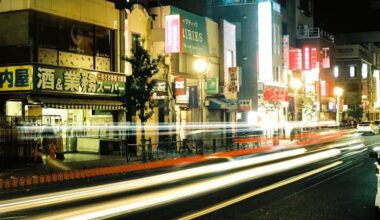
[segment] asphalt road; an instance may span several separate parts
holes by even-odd
[[[360,136],[354,137],[345,145],[340,145],[342,154],[327,159],[286,171],[244,182],[236,185],[225,187],[221,190],[202,193],[196,196],[180,199],[170,203],[149,208],[126,215],[112,217],[116,219],[176,219],[180,218],[189,219],[313,219],[380,219],[374,207],[374,200],[376,192],[376,179],[374,163],[374,159],[368,157],[367,147],[357,147],[360,142],[368,146],[380,141],[380,135],[364,137]],[[171,196],[170,188],[175,192],[193,184],[210,179],[231,175],[241,171],[247,175],[254,166],[233,171],[220,172],[172,182],[156,187],[109,195],[98,198],[51,206],[2,214],[0,212],[0,219],[20,218],[44,215],[56,220],[55,213],[66,213],[77,210],[81,211],[91,205],[95,205],[94,212],[108,205],[113,206],[112,201],[120,201],[119,204],[129,205],[129,200],[122,200],[126,198],[134,198],[151,193],[162,192],[163,196],[161,200],[165,200],[165,194],[168,189],[167,197]],[[282,160],[257,165],[257,167],[268,165],[282,161]],[[315,149],[326,151],[328,146],[320,146]],[[283,161],[297,159],[296,155]]]
[[[306,219],[327,220],[357,220],[361,219],[370,220],[379,220],[380,216],[374,206],[377,183],[375,172],[374,159],[369,157],[368,151],[363,152],[343,159],[344,163],[340,166],[322,173],[270,191],[249,198],[203,215],[201,212],[208,212],[208,208],[215,209],[225,201],[231,201],[230,198],[235,198],[243,195],[247,195],[247,192],[254,192],[266,186],[306,171],[317,167],[315,165],[307,168],[290,171],[284,174],[273,176],[254,182],[243,184],[237,187],[231,188],[217,194],[208,195],[188,201],[169,206],[151,210],[147,212],[129,216],[120,217],[119,219],[126,217],[129,219],[176,219],[182,217],[185,219],[192,219],[193,217],[197,219],[257,219],[302,220]],[[352,139],[359,140],[371,149],[374,144],[380,141],[380,135],[375,136],[360,136]],[[329,160],[318,164],[319,167],[332,161]]]

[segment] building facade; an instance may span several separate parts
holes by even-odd
[[[120,98],[124,95],[125,75],[119,71],[119,11],[115,9],[113,4],[102,0],[80,1],[28,1],[20,0],[14,1],[6,0],[0,2],[0,17],[2,34],[0,38],[0,114],[2,118],[2,126],[5,127],[27,122],[29,126],[40,125],[56,125],[55,130],[62,138],[58,147],[60,152],[73,152],[80,151],[101,152],[101,139],[117,138],[106,129],[100,129],[99,125],[112,127],[115,122],[123,121],[123,107]],[[18,157],[16,158],[29,157],[37,152],[36,144],[30,143],[26,145],[15,143],[8,149],[2,149],[1,155],[7,155],[7,158]]]

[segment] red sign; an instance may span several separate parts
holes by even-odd
[[[322,48],[321,55],[322,64],[322,68],[330,68],[330,50],[327,46],[327,48]]]
[[[288,101],[288,93],[287,89],[283,88],[273,87],[266,87],[264,90],[264,100],[269,102],[273,102]]]
[[[309,70],[313,69],[317,67],[317,49],[315,48],[311,48],[306,46],[306,47],[303,48],[303,69],[305,70]]]
[[[304,47],[303,50],[303,69],[306,70],[311,70],[311,51],[309,47]]]
[[[186,82],[184,77],[177,77],[174,79],[175,83],[175,95],[177,96],[182,95],[186,95]]]
[[[302,68],[302,50],[297,48],[293,48],[289,50],[289,69],[294,70],[301,70]]]
[[[317,56],[317,48],[312,48],[311,51],[311,55],[310,59],[311,67],[312,69],[317,68],[318,57]]]
[[[166,18],[165,39],[165,52],[168,53],[179,53],[183,51],[183,41],[182,28],[183,30],[182,24],[182,20],[180,16],[181,15],[167,15]]]

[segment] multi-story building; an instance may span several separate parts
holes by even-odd
[[[320,121],[333,120],[335,116],[334,110],[331,106],[336,102],[333,91],[335,87],[333,73],[334,61],[333,57],[334,45],[334,36],[321,29],[314,26],[313,8],[314,4],[312,0],[301,0],[299,1],[291,0],[281,1],[283,14],[283,33],[287,38],[289,42],[284,42],[284,68],[288,71],[289,87],[290,94],[289,99],[289,108],[288,119],[298,121]],[[299,81],[299,88],[295,88],[291,82],[295,80]]]
[[[119,97],[124,95],[125,74],[119,72],[119,26],[119,11],[115,9],[112,3],[102,0],[78,1],[51,1],[3,0],[0,4],[0,20],[1,24],[0,49],[0,113],[2,126],[10,126],[27,121],[35,125],[56,124],[62,138],[62,142],[59,151],[82,151],[101,152],[101,139],[109,138],[107,129],[102,129],[98,126],[92,127],[101,123],[104,128],[118,121],[123,121],[123,107]],[[7,159],[27,157],[31,156],[32,152],[37,153],[38,148],[35,143],[18,143],[23,140],[32,140],[36,138],[18,138],[12,145],[1,144],[0,156]],[[77,130],[79,124],[87,128]],[[62,128],[62,124],[68,125]],[[8,133],[10,129],[4,129]]]
[[[275,128],[279,128],[286,119],[286,106],[287,86],[286,77],[283,71],[282,58],[282,27],[281,6],[275,1],[250,1],[208,1],[210,8],[209,14],[214,18],[223,18],[235,24],[236,25],[237,63],[239,67],[240,81],[239,101],[242,108],[242,121],[248,122],[253,125],[264,127],[270,132]]]
[[[166,54],[166,63],[169,67],[168,72],[160,72],[154,79],[168,86],[166,96],[152,97],[158,98],[161,103],[153,116],[149,121],[148,125],[158,123],[165,123],[176,124],[178,138],[183,139],[188,137],[192,130],[185,130],[193,123],[207,125],[214,123],[232,122],[236,121],[238,83],[236,61],[235,26],[228,22],[222,20],[216,21],[201,15],[171,5],[169,0],[164,6],[148,1],[132,1],[118,6],[118,1],[112,1],[120,10],[125,29],[124,39],[144,38],[144,44],[152,55]],[[162,141],[167,137],[162,135],[153,135],[153,142]],[[130,70],[127,64],[125,71],[130,75]],[[125,47],[126,56],[131,48]],[[150,27],[143,26],[148,21]],[[159,130],[150,134],[160,134]],[[204,135],[202,139],[209,139]],[[228,123],[230,127],[234,123]]]

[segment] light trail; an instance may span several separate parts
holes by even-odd
[[[215,172],[225,171],[242,168],[289,157],[300,155],[306,152],[306,149],[297,149],[274,153],[247,159],[232,161],[211,165],[194,168],[147,177],[115,183],[78,189],[46,194],[15,199],[2,201],[0,203],[0,213],[9,212],[63,203],[93,198],[124,192],[150,187],[194,177],[212,173]]]
[[[322,172],[337,166],[343,163],[342,161],[338,161],[333,163],[319,168],[287,179],[273,184],[250,192],[245,194],[226,201],[215,205],[211,207],[207,208],[186,216],[180,218],[177,220],[187,220],[194,219],[199,217],[216,211],[232,205],[250,198],[269,191],[295,182],[306,178],[311,176]]]
[[[92,219],[109,218],[139,211],[150,208],[183,200],[213,192],[241,183],[282,172],[337,156],[341,154],[341,150],[336,149],[329,150],[297,158],[258,167],[225,175],[220,177],[216,177],[190,184],[171,188],[154,192],[108,202],[71,209],[70,212],[64,210],[56,213],[51,213],[47,215],[39,216],[35,219],[64,219],[77,220]]]

